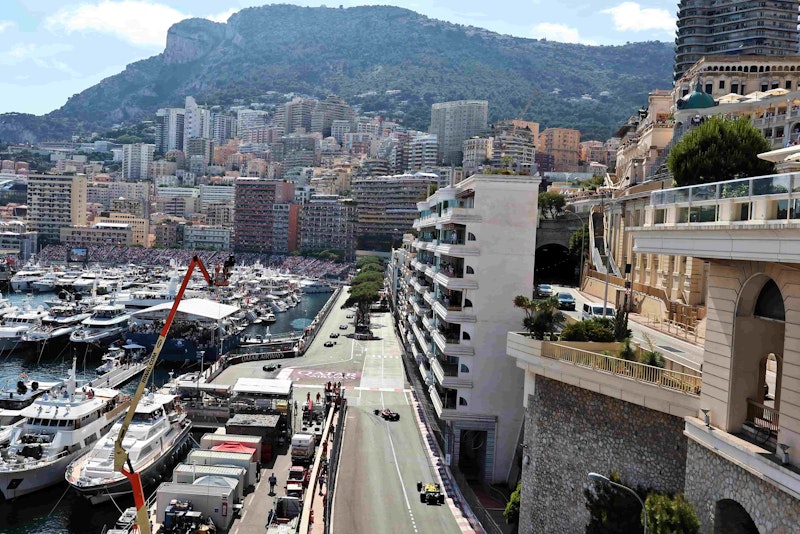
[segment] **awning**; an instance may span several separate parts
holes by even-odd
[[[233,306],[221,303],[213,300],[199,298],[183,299],[178,306],[178,312],[182,313],[190,317],[198,317],[206,319],[218,321],[232,315],[240,310],[237,306]],[[141,315],[147,315],[161,311],[167,312],[172,308],[173,302],[166,302],[132,313],[136,316]]]

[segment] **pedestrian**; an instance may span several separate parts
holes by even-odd
[[[326,476],[323,474],[322,474],[319,479],[320,487],[319,491],[319,495],[322,496],[323,494],[323,490],[326,480]]]
[[[270,528],[269,527],[272,523],[274,516],[274,509],[270,509],[268,514],[268,518],[266,528]]]
[[[270,491],[269,495],[275,495],[275,485],[277,484],[277,480],[274,473],[272,473],[268,480],[269,482],[270,487]]]
[[[255,462],[257,463],[256,470],[257,468],[256,474],[257,478],[257,482],[260,481],[260,476],[261,466],[260,461]]]

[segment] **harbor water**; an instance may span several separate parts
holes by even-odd
[[[112,528],[122,510],[133,504],[132,497],[94,506],[70,490],[65,482],[45,490],[10,501],[4,501],[0,495],[0,534],[89,534],[102,532],[104,527]],[[57,355],[39,358],[36,354],[23,356],[12,353],[0,356],[0,385],[16,383],[21,373],[26,373],[30,379],[65,379],[72,360],[73,349],[69,348]],[[274,335],[295,331],[301,331],[308,326],[330,296],[330,293],[305,294],[298,305],[276,315],[276,322],[268,326],[261,324],[248,326],[245,333],[252,336],[270,333]],[[99,359],[76,352],[78,380],[94,378]],[[154,386],[159,386],[166,382],[169,376],[167,370],[156,368],[153,377]],[[26,295],[12,294],[7,296],[14,304],[21,303]],[[33,296],[32,305],[42,304],[51,295]],[[121,389],[133,394],[137,384],[136,380]],[[155,491],[155,486],[148,491]]]

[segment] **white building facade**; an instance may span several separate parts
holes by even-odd
[[[453,186],[440,189],[418,205],[419,217],[413,224],[420,236],[410,243],[407,265],[403,266],[397,310],[400,330],[428,387],[428,393],[445,436],[445,452],[463,473],[488,483],[505,482],[508,478],[523,418],[522,399],[523,376],[510,358],[505,358],[505,331],[520,329],[523,316],[513,305],[514,296],[532,294],[539,178],[527,176],[475,174]]]

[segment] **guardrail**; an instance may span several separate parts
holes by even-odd
[[[574,348],[554,343],[544,342],[542,346],[541,356],[570,363],[574,365],[599,371],[634,380],[638,382],[648,383],[658,387],[684,393],[696,397],[700,395],[702,384],[702,374],[683,373],[624,359]]]
[[[343,441],[343,430],[347,409],[347,399],[343,398],[339,410],[339,414],[335,428],[333,439],[333,446],[329,449],[330,453],[327,480],[328,488],[325,496],[324,505],[324,530],[325,534],[330,534],[331,530],[331,517],[333,502],[333,497],[335,492],[338,467]]]

